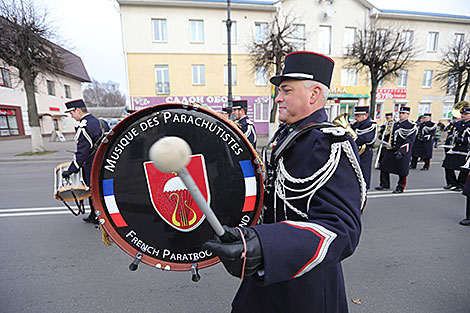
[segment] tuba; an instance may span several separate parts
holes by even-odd
[[[453,108],[451,112],[452,116],[457,119],[460,119],[464,108],[470,106],[470,102],[468,101],[460,101],[456,103],[455,103]]]
[[[358,137],[357,133],[353,130],[350,123],[349,122],[347,113],[343,113],[339,115],[331,122],[336,126],[341,127],[345,129],[351,136],[354,140]],[[358,146],[359,154],[359,156],[363,154],[366,148],[366,144],[365,144]]]

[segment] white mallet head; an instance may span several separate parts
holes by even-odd
[[[183,139],[178,137],[170,136],[168,137],[164,137],[160,139],[151,146],[149,153],[150,160],[152,160],[156,168],[165,173],[175,172],[180,170],[186,166],[190,162],[191,149],[188,143]]]

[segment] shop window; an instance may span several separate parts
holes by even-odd
[[[19,135],[19,131],[16,117],[16,113],[15,110],[4,109],[0,109],[0,136],[2,136]]]

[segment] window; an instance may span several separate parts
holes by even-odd
[[[257,66],[255,69],[255,85],[260,86],[267,86],[268,84],[268,72],[266,67],[264,66]]]
[[[331,27],[329,26],[321,26],[319,27],[318,40],[318,47],[319,53],[326,54],[330,54],[331,44]]]
[[[231,69],[232,85],[236,85],[237,83],[237,69],[236,65],[232,65]],[[224,84],[227,85],[228,85],[228,65],[225,65],[224,68]]]
[[[254,109],[254,120],[260,122],[264,122],[269,120],[269,97],[259,97],[255,99],[253,107]]]
[[[454,36],[453,46],[456,47],[458,47],[463,43],[464,35],[463,33],[455,33]]]
[[[9,70],[4,68],[0,68],[0,86],[7,87],[12,87],[11,79]]]
[[[449,95],[454,95],[456,92],[456,86],[457,80],[456,75],[449,75],[448,77],[448,81],[446,89],[446,94]]]
[[[404,47],[409,49],[412,48],[413,38],[413,31],[403,31],[401,34],[401,38],[405,43]]]
[[[294,24],[293,27],[294,29],[292,33],[293,37],[293,38],[292,42],[296,51],[304,51],[305,49],[305,25],[301,24]]]
[[[204,41],[204,24],[202,20],[190,20],[190,42],[195,43],[203,43]]]
[[[379,28],[381,29],[377,29],[376,36],[377,41],[381,42],[384,38],[386,38],[389,32],[387,29],[385,29]]]
[[[433,52],[437,51],[438,43],[439,32],[429,32],[428,35],[427,47],[427,51],[432,52]]]
[[[442,118],[445,119],[451,119],[452,117],[453,102],[444,102],[443,105]]]
[[[156,94],[169,94],[170,92],[169,76],[169,72],[168,65],[157,65],[155,66],[156,86]]]
[[[48,95],[55,96],[55,89],[54,82],[52,81],[47,80],[47,85]]]
[[[70,99],[72,98],[71,93],[71,89],[69,85],[64,85],[65,95],[66,98]]]
[[[347,68],[343,69],[342,68],[341,79],[341,85],[344,86],[356,86],[357,84],[357,69]]]
[[[19,131],[16,116],[16,112],[15,110],[5,109],[1,109],[0,112],[0,136],[2,136],[19,135]]]
[[[401,70],[399,71],[398,80],[398,87],[405,87],[407,86],[408,70]]]
[[[433,71],[431,70],[425,70],[423,76],[423,82],[422,87],[425,88],[430,88],[432,87],[432,83]]]
[[[192,84],[195,85],[205,85],[205,66],[203,65],[192,65]]]
[[[254,36],[255,40],[255,43],[259,44],[264,43],[267,41],[268,35],[268,23],[259,22],[255,23],[255,32]]]
[[[154,41],[162,42],[166,42],[167,40],[167,30],[166,19],[153,19],[152,21],[153,25],[154,39]]]
[[[355,42],[356,30],[356,28],[350,27],[345,27],[344,31],[343,44],[343,54],[348,54],[349,51]]]
[[[236,21],[232,21],[231,30],[231,43],[232,45],[237,43],[237,23]],[[227,32],[226,21],[223,21],[223,44],[228,44],[227,36],[228,36]]]
[[[382,115],[384,102],[376,102],[376,112],[375,119],[378,120],[382,119]]]
[[[418,116],[420,116],[424,114],[425,113],[431,112],[431,103],[422,103],[422,102],[418,104]]]

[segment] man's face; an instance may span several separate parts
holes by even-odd
[[[357,122],[361,122],[365,120],[366,118],[367,120],[368,114],[354,114],[354,118]]]
[[[241,118],[241,109],[233,109],[232,113],[233,113],[235,119],[237,120]]]
[[[409,113],[403,112],[399,112],[399,118],[400,120],[404,120],[408,119],[409,115]]]
[[[469,120],[470,118],[470,113],[462,113],[462,119],[465,120]]]
[[[74,110],[67,112],[70,113],[71,117],[77,121],[80,121],[80,116],[78,110],[80,109],[74,109]]]
[[[311,107],[310,100],[312,92],[311,89],[306,89],[304,81],[296,80],[284,80],[278,88],[279,92],[275,100],[279,107],[279,120],[284,123],[288,124],[292,124],[311,114]]]
[[[386,119],[386,121],[388,121],[392,119],[392,116],[387,116]]]

